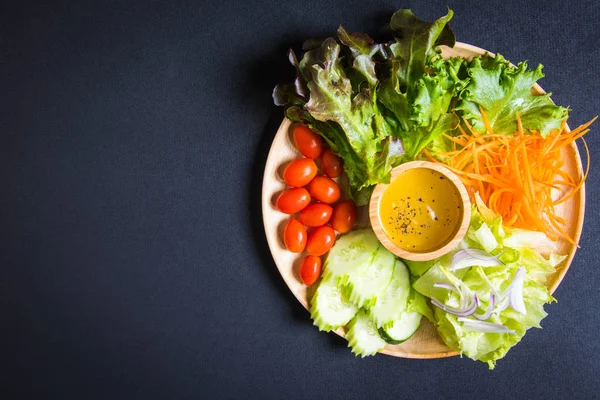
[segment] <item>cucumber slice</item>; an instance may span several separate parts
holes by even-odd
[[[416,332],[420,325],[422,314],[415,312],[403,312],[400,316],[400,318],[394,321],[389,327],[385,328],[383,327],[379,328],[379,333],[386,342],[392,344],[398,344],[407,340]]]
[[[360,307],[370,307],[376,304],[378,295],[384,292],[386,288],[389,284],[394,270],[395,260],[394,255],[381,245],[380,245],[373,259],[369,264],[365,263],[360,266],[355,272],[348,276],[346,289],[348,290],[350,301]]]
[[[350,302],[346,293],[341,288],[337,279],[323,279],[320,284],[311,302],[311,308],[310,310],[314,325],[318,327],[320,331],[330,331],[347,324],[357,313],[358,307]]]
[[[346,336],[353,353],[357,356],[363,357],[376,354],[379,351],[385,347],[386,343],[379,335],[377,328],[372,320],[370,320],[366,312],[361,309],[350,323],[348,327],[349,328]]]
[[[369,308],[369,314],[379,328],[393,323],[395,320],[400,318],[401,313],[406,311],[407,301],[411,288],[409,271],[403,262],[398,259],[395,259],[394,273],[389,284],[383,293],[378,296],[376,304]]]
[[[335,244],[331,249],[325,262],[324,267],[323,278],[328,279],[339,277],[343,286],[351,274],[358,268],[366,264],[370,264],[379,246],[379,241],[371,229],[362,229],[351,232],[337,239]]]

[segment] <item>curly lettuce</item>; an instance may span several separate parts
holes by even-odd
[[[349,179],[350,194],[359,205],[367,204],[374,185],[389,182],[392,167],[419,158],[425,148],[442,162],[452,143],[445,137],[456,132],[461,118],[469,122],[477,131],[485,132],[485,126],[481,109],[485,111],[489,124],[495,133],[510,135],[517,130],[516,118],[518,114],[526,132],[540,132],[543,136],[560,127],[568,113],[568,109],[555,105],[550,98],[550,94],[534,95],[531,88],[543,76],[541,65],[531,71],[524,62],[514,67],[500,55],[474,57],[471,61],[458,57],[443,59],[440,55],[442,45],[454,47],[455,37],[449,25],[454,13],[449,8],[446,15],[431,23],[419,20],[410,10],[400,10],[393,14],[386,30],[390,40],[378,43],[365,33],[351,32],[340,26],[335,37],[305,42],[301,59],[291,49],[288,56],[297,73],[292,83],[277,85],[273,92],[274,103],[285,107],[285,115],[293,121],[305,124],[322,136],[335,153],[344,160],[344,169]]]
[[[454,35],[447,24],[452,17],[452,11],[432,24],[421,21],[408,10],[400,10],[393,15],[389,24],[390,42],[378,44],[366,34],[351,32],[340,26],[336,38],[327,38],[321,41],[312,41],[304,46],[305,52],[300,61],[291,50],[288,57],[298,73],[294,83],[278,85],[273,92],[274,104],[286,106],[286,116],[293,121],[304,123],[322,136],[336,154],[344,159],[344,169],[348,176],[351,193],[358,205],[367,204],[374,184],[389,182],[391,169],[403,162],[412,159],[437,136],[456,127],[459,119],[447,110],[456,91],[452,86],[454,81],[444,67],[435,67],[445,62],[436,56],[440,44],[454,45]],[[406,107],[406,113],[399,110]]]
[[[519,63],[516,67],[511,65],[504,57],[498,54],[494,57],[487,54],[480,57],[475,57],[469,64],[467,70],[469,77],[469,82],[461,93],[459,103],[456,110],[461,112],[474,128],[481,132],[486,131],[480,107],[484,110],[490,125],[494,132],[505,134],[511,134],[517,131],[516,115],[520,116],[524,130],[537,131],[545,136],[555,129],[560,129],[562,122],[568,117],[568,109],[555,105],[550,98],[551,93],[536,95],[532,93],[532,88],[536,82],[544,76],[541,64],[534,70],[529,70],[526,62]]]

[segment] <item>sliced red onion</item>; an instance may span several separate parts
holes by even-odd
[[[486,311],[482,314],[474,313],[473,316],[479,320],[484,321],[490,318],[494,311],[496,299],[496,295],[491,293],[490,298],[490,302]]]
[[[509,300],[511,308],[520,313],[526,316],[526,308],[524,303],[523,292],[524,280],[525,274],[525,270],[523,267],[519,267],[514,276],[512,281],[510,290],[509,295]]]
[[[510,297],[507,296],[503,297],[501,302],[499,304],[496,311],[499,313],[505,310],[509,305],[509,298]]]
[[[499,266],[504,264],[495,256],[493,256],[483,250],[475,249],[463,249],[454,254],[452,261],[451,270],[454,271],[473,266],[490,267]]]
[[[431,299],[432,304],[437,307],[444,311],[459,317],[464,317],[472,315],[477,309],[479,302],[477,297],[474,293],[470,304],[464,308],[456,308],[447,306],[436,299]]]
[[[513,335],[517,333],[503,325],[499,324],[480,321],[468,319],[463,317],[457,318],[459,322],[463,322],[463,327],[480,332],[487,333],[505,333]]]
[[[440,288],[448,290],[458,294],[460,297],[460,308],[466,308],[468,303],[471,296],[471,292],[469,291],[464,290],[462,291],[454,285],[440,282],[437,283],[433,285],[436,288]]]

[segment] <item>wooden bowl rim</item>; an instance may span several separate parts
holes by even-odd
[[[392,253],[401,258],[412,261],[428,261],[442,256],[457,247],[465,235],[469,226],[471,215],[471,204],[467,190],[460,178],[446,167],[440,164],[434,163],[430,161],[412,161],[400,165],[394,168],[391,172],[390,184],[399,174],[412,169],[422,168],[433,170],[448,178],[458,193],[462,203],[461,221],[454,230],[452,238],[441,247],[435,250],[427,252],[411,252],[401,248],[391,241],[386,234],[381,223],[379,216],[379,205],[382,196],[389,184],[377,184],[373,192],[369,204],[369,217],[372,229],[381,243]]]

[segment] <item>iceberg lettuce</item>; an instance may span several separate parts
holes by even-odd
[[[482,228],[494,237],[497,247],[494,251],[504,264],[488,267],[476,266],[452,272],[452,257],[448,255],[436,260],[424,274],[418,267],[414,268],[423,274],[414,282],[413,287],[416,291],[449,307],[456,308],[464,307],[464,292],[475,294],[478,300],[477,315],[485,314],[493,296],[496,301],[492,306],[494,311],[483,325],[498,324],[505,328],[507,333],[482,332],[474,329],[472,325],[482,324],[472,315],[462,319],[435,306],[433,319],[441,338],[448,346],[474,360],[486,362],[490,369],[494,368],[497,360],[505,356],[510,349],[520,341],[529,328],[540,328],[540,322],[547,315],[543,308],[545,304],[555,301],[544,284],[547,275],[553,273],[557,264],[565,258],[552,253],[548,259],[532,248],[520,246],[519,239],[528,240],[528,235],[521,231],[517,232],[517,239],[511,240],[513,234],[511,230],[502,226],[502,221],[480,203],[478,207],[473,207],[471,224],[463,246],[485,250],[486,244],[480,241],[489,241],[488,235],[476,235]],[[517,272],[521,267],[524,271],[522,291],[518,289],[524,305],[524,312],[516,311],[519,307],[508,300],[514,299],[510,295]],[[506,242],[517,245],[513,248],[506,246]],[[447,290],[451,286],[458,290]]]

